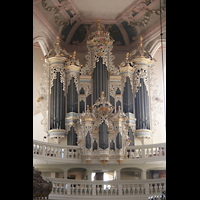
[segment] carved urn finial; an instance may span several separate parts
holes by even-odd
[[[101,30],[100,24],[100,20],[98,18],[97,21],[97,29],[98,31]]]
[[[138,45],[139,46],[144,46],[142,44],[143,38],[144,37],[140,36],[140,41]]]
[[[104,91],[102,91],[101,97],[104,98]]]
[[[76,55],[76,51],[74,51],[73,55],[73,59],[75,59]]]
[[[57,41],[55,45],[59,45],[60,43],[60,39],[58,35],[57,37]]]

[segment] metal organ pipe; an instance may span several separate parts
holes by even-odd
[[[65,123],[65,105],[64,101],[65,97],[64,96],[63,85],[60,81],[60,74],[61,73],[57,72],[57,79],[54,79],[53,82],[54,83],[51,89],[50,101],[50,129],[62,129],[66,126],[64,125]]]
[[[54,85],[55,83],[53,90],[54,88],[53,101],[54,99],[53,106],[53,116],[54,114],[53,121],[53,129],[57,128],[56,127],[56,122],[55,124],[56,118],[56,87],[57,83],[55,79],[54,81]]]
[[[60,117],[59,110],[59,83],[60,79],[59,81],[60,78],[58,72],[57,74],[57,88],[56,103],[56,127],[58,130],[59,126],[59,115]]]

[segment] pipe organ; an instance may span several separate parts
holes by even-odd
[[[46,87],[48,91],[37,102],[39,105],[43,100],[48,105],[46,119],[47,117],[46,130],[50,142],[62,143],[68,145],[78,145],[81,149],[82,156],[88,164],[96,160],[102,162],[104,166],[108,162],[115,161],[122,162],[128,146],[135,145],[134,138],[139,138],[143,144],[145,138],[150,138],[153,136],[151,126],[151,112],[149,86],[149,66],[152,64],[153,60],[149,52],[144,50],[141,37],[137,48],[130,53],[126,53],[126,58],[117,66],[113,65],[114,55],[112,55],[113,40],[110,36],[109,32],[104,31],[98,19],[96,29],[88,37],[87,44],[88,52],[86,56],[87,63],[83,67],[76,57],[76,50],[72,56],[64,49],[60,48],[60,40],[58,36],[55,46],[45,57],[46,78],[49,79]],[[55,54],[51,54],[54,50]]]

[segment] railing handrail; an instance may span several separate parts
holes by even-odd
[[[80,149],[80,147],[79,146],[69,145],[63,145],[52,143],[44,142],[36,140],[33,139],[33,144],[36,143],[41,145],[54,146],[52,147],[65,148],[76,149]]]
[[[154,183],[161,183],[166,182],[166,178],[154,179],[146,179],[130,180],[118,180],[106,181],[96,180],[92,181],[88,180],[81,180],[65,179],[54,178],[48,177],[44,177],[53,182],[60,183],[64,183],[68,184],[66,183],[77,184],[94,184],[105,185],[122,184],[137,184]]]
[[[52,191],[50,195],[54,197],[62,197],[71,196],[71,195],[83,198],[87,196],[100,198],[104,198],[108,199],[113,196],[117,199],[124,197],[131,197],[131,199],[138,199],[145,200],[149,197],[154,195],[161,196],[162,192],[166,190],[166,179],[151,179],[129,180],[120,180],[106,181],[102,181],[94,180],[96,181],[84,180],[61,179],[53,178],[48,177],[52,182]]]
[[[139,149],[137,148],[142,149],[154,147],[159,147],[166,146],[166,143],[157,143],[155,144],[141,145],[132,146],[128,146],[127,149]]]
[[[62,148],[67,148],[76,149],[80,149],[80,147],[79,146],[69,145],[63,145],[52,143],[44,142],[36,140],[33,139],[33,143],[37,143],[41,145],[45,145],[57,147]],[[127,149],[143,149],[147,148],[156,147],[166,146],[166,143],[154,143],[156,144],[141,145],[132,146],[128,146]]]

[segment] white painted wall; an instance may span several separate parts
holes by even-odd
[[[157,131],[154,133],[153,138],[153,144],[158,143],[162,143],[166,142],[166,134],[165,125],[164,108],[164,101],[163,84],[163,79],[162,62],[161,51],[162,50],[158,49],[153,57],[159,62],[155,63],[157,62],[154,62],[155,68],[155,77],[157,78],[160,91],[161,91],[161,95],[159,98],[163,100],[162,104],[161,102],[161,107],[162,107],[160,111],[157,115],[157,119],[159,123],[157,126]],[[166,74],[166,48],[164,48],[163,51],[163,58],[164,70],[164,74]],[[166,88],[165,86],[165,90],[166,92]],[[166,84],[165,85],[166,87]],[[166,98],[166,95],[165,96]]]
[[[33,139],[35,140],[44,141],[44,142],[48,139],[44,139],[44,136],[46,136],[46,133],[44,131],[44,127],[45,126],[41,125],[41,121],[43,118],[42,114],[41,112],[33,116]]]
[[[33,48],[33,115],[38,114],[40,112],[36,107],[36,101],[38,97],[37,90],[39,86],[40,81],[40,77],[44,75],[43,74],[44,68],[43,67],[44,61],[40,59],[44,56],[41,49],[35,48]]]

